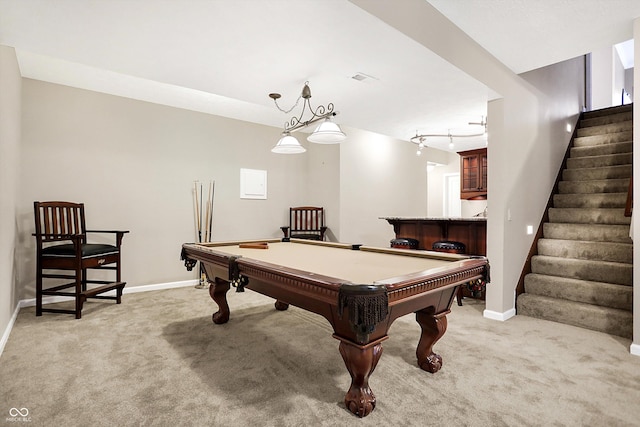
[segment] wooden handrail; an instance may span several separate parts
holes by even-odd
[[[630,179],[629,184],[626,202],[625,211],[625,217],[631,217],[632,213],[633,205],[633,175]]]

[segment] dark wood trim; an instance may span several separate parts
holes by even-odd
[[[631,217],[632,215],[633,203],[633,173],[631,177],[632,178],[630,178],[625,209],[625,217]]]
[[[570,152],[574,145],[574,141],[577,136],[577,132],[580,122],[584,117],[584,112],[581,112],[579,116],[572,135],[566,150],[562,163],[558,172],[556,178],[553,188],[549,197],[535,236],[526,259],[516,287],[516,298],[521,294],[525,292],[524,279],[527,274],[531,273],[531,263],[532,257],[538,254],[537,248],[538,242],[543,236],[543,229],[544,223],[548,222],[549,218],[549,210],[553,205],[553,198],[555,194],[558,194],[559,183],[562,179],[562,172],[566,169],[567,161],[570,156]]]

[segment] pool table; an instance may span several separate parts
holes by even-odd
[[[269,239],[265,240],[183,244],[181,257],[190,271],[200,260],[210,284],[209,292],[219,309],[212,316],[214,324],[225,324],[231,316],[225,293],[233,286],[239,292],[247,288],[276,299],[275,309],[286,310],[290,304],[323,316],[332,326],[335,338],[339,340],[339,351],[352,378],[351,385],[345,397],[345,406],[359,417],[367,416],[375,407],[376,399],[368,384],[368,380],[375,368],[382,352],[382,342],[388,338],[387,333],[394,319],[414,312],[421,331],[416,353],[420,368],[434,374],[442,367],[442,358],[432,351],[434,344],[446,331],[448,314],[458,286],[474,280],[489,281],[489,266],[486,258],[424,251],[375,247],[327,242],[291,239],[286,241]]]

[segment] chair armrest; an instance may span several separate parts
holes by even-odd
[[[120,248],[122,240],[124,234],[129,233],[129,230],[86,230],[87,233],[109,233],[116,234],[116,248]]]
[[[284,234],[284,238],[289,238],[289,226],[282,226],[281,229]]]
[[[47,233],[31,233],[36,238],[36,242],[38,254],[47,246],[51,246],[62,243],[66,241],[70,241],[73,245],[77,254],[79,254],[84,238],[83,234],[69,234]],[[46,240],[42,239],[51,238]],[[56,239],[51,239],[54,237]]]
[[[84,237],[82,234],[69,234],[47,233],[32,233],[32,236],[36,237],[39,243],[44,238],[51,238],[55,237],[55,239],[46,240],[47,243],[57,241],[71,241],[75,244],[82,241]]]

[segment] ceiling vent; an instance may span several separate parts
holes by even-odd
[[[351,78],[358,81],[362,81],[371,79],[375,80],[379,80],[379,79],[373,76],[360,72],[358,72],[351,77]]]

